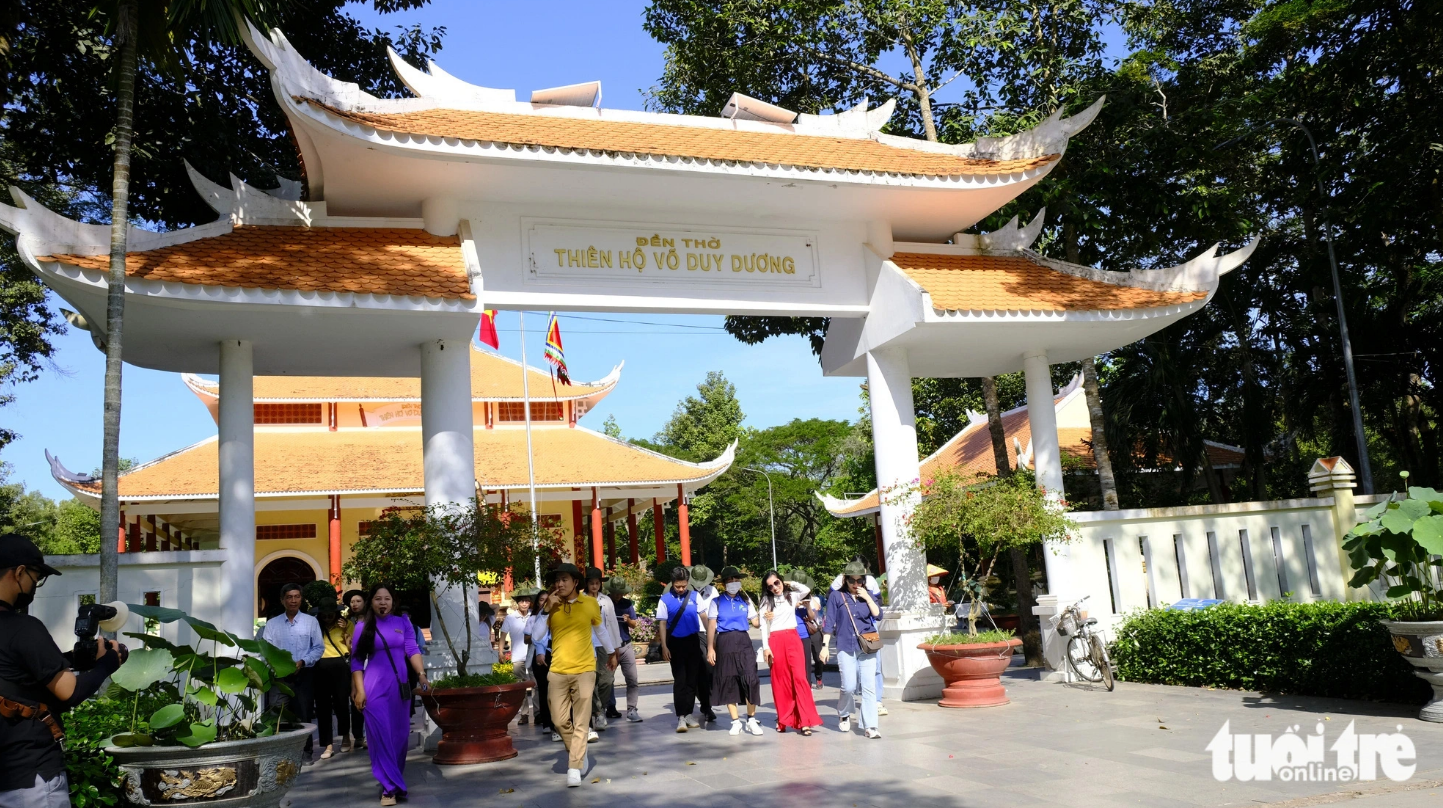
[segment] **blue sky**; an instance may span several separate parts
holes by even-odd
[[[709,370],[722,370],[735,385],[749,426],[764,427],[808,417],[856,419],[859,379],[825,379],[803,338],[775,339],[759,346],[744,346],[720,330],[720,317],[589,315],[627,322],[562,319],[567,361],[576,380],[597,379],[625,359],[622,383],[583,423],[597,430],[608,415],[614,415],[627,436],[651,437]],[[645,91],[662,72],[663,50],[641,30],[642,2],[467,2],[439,0],[423,10],[378,18],[366,5],[352,8],[371,27],[416,23],[447,27],[445,46],[437,60],[449,73],[483,85],[517,88],[519,98],[529,97],[530,90],[601,79],[606,107],[643,109]],[[84,333],[71,332],[57,339],[54,365],[39,381],[14,388],[17,400],[0,412],[4,423],[22,434],[0,454],[12,467],[12,478],[57,499],[68,495],[51,478],[42,453],[47,448],[74,471],[88,471],[100,465],[104,360]],[[213,435],[216,428],[203,406],[186,390],[178,375],[125,366],[121,453],[145,461]],[[520,358],[516,313],[503,312],[498,320],[503,353]],[[545,314],[527,315],[529,361],[540,364]]]

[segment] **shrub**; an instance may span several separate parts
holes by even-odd
[[[1118,628],[1112,654],[1121,680],[1175,685],[1204,686],[1288,694],[1409,703],[1427,702],[1431,691],[1428,684],[1414,675],[1408,663],[1394,649],[1388,631],[1379,621],[1393,617],[1393,607],[1387,604],[1318,602],[1301,604],[1276,602],[1263,605],[1222,604],[1199,611],[1150,610],[1130,614]]]
[[[95,808],[123,803],[123,792],[120,782],[120,771],[113,758],[102,751],[110,736],[130,731],[133,714],[148,716],[165,704],[169,697],[156,691],[142,693],[138,702],[124,691],[114,688],[115,698],[107,696],[85,701],[65,713],[62,719],[66,730],[65,762],[71,804],[77,808]]]
[[[925,643],[935,645],[979,644],[990,644],[1010,641],[1016,635],[1013,631],[1002,629],[981,630],[974,635],[963,632],[951,632],[932,635],[926,639]]]

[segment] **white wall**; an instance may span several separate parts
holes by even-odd
[[[1286,591],[1291,601],[1347,600],[1347,589],[1335,534],[1332,497],[1206,506],[1070,513],[1080,528],[1070,547],[1075,594],[1091,596],[1086,609],[1108,628],[1124,613],[1141,608],[1164,607],[1184,598],[1218,598],[1235,602],[1265,602],[1281,599]],[[1151,566],[1144,565],[1144,552],[1150,548]]]
[[[197,550],[120,554],[119,559],[118,590],[120,600],[130,604],[142,604],[145,592],[159,591],[161,607],[180,609],[193,616],[218,625],[222,624],[223,604],[220,599],[222,552],[217,550]],[[53,555],[46,557],[46,562],[62,574],[50,578],[39,592],[29,612],[45,623],[60,648],[67,650],[76,642],[73,631],[80,595],[97,593],[99,578],[99,555]],[[196,638],[185,622],[176,622],[160,626],[160,635],[177,644],[192,644]],[[143,619],[133,615],[122,632],[144,632]],[[141,646],[136,640],[120,637],[121,641],[133,648]]]

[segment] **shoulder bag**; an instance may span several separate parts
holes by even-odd
[[[875,631],[864,633],[859,632],[849,603],[847,611],[857,637],[859,646],[862,653],[877,653],[883,646],[879,633]],[[856,599],[848,595],[849,600],[854,603]]]
[[[393,674],[397,680],[399,688],[399,692],[402,703],[408,704],[412,701],[413,695],[413,689],[408,679],[400,677],[399,672],[394,664],[394,660],[389,651],[389,646],[388,642],[378,626],[377,632],[386,648],[385,655],[393,671]]]
[[[343,650],[337,645],[332,636],[332,628],[325,631],[326,641],[330,644],[333,649],[337,651],[341,659],[349,663],[352,655],[347,651]]]

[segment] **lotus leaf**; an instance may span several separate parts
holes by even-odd
[[[184,704],[169,704],[154,712],[149,720],[150,727],[152,731],[170,728],[181,723],[185,717]]]
[[[111,677],[113,682],[131,692],[139,691],[171,675],[174,658],[169,650],[161,648],[156,649],[139,649],[130,652],[128,659]]]

